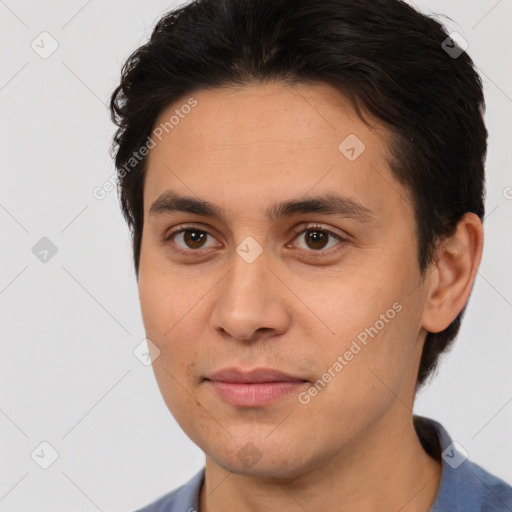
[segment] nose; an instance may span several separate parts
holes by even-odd
[[[246,261],[235,252],[233,259],[233,264],[230,270],[221,281],[216,289],[217,296],[215,301],[210,319],[215,330],[226,339],[249,341],[256,341],[263,338],[267,339],[285,333],[291,323],[290,308],[291,294],[279,277],[279,271],[270,267],[265,251],[255,260],[250,263]]]

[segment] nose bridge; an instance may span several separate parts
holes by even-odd
[[[269,267],[270,263],[268,255],[256,241],[246,239],[239,244],[233,257],[230,270],[223,280],[218,292],[218,298],[215,302],[212,317],[214,328],[223,330],[234,338],[243,339],[251,339],[257,330],[262,328],[280,330],[284,328],[287,321],[286,309],[277,289],[272,284],[273,274]]]
[[[254,312],[265,305],[269,299],[268,294],[269,290],[266,285],[270,271],[268,268],[268,255],[256,246],[254,242],[248,241],[244,241],[236,248],[236,253],[233,257],[231,272],[227,275],[226,286],[223,295],[230,302],[232,306],[243,308],[249,305],[252,307]]]

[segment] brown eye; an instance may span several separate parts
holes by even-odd
[[[307,230],[305,238],[306,243],[310,248],[315,250],[322,249],[326,246],[329,240],[329,235],[323,231],[311,230]]]
[[[191,252],[207,248],[216,247],[215,243],[211,243],[207,246],[208,236],[215,242],[214,237],[207,231],[193,227],[188,228],[183,228],[172,232],[163,239],[165,243],[173,242],[181,250]]]
[[[307,226],[305,230],[299,231],[295,240],[302,241],[298,248],[311,252],[327,253],[332,251],[329,250],[336,246],[342,246],[346,239],[335,233],[320,226]]]
[[[192,249],[196,249],[201,247],[204,243],[206,239],[207,233],[196,230],[183,230],[183,240],[188,247]]]

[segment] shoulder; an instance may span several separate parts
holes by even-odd
[[[428,418],[415,417],[415,425],[422,423],[423,427],[417,430],[424,447],[428,444],[432,447],[432,443],[425,434],[428,425],[436,432],[438,441],[438,449],[427,450],[433,456],[440,459],[442,463],[441,483],[435,500],[430,512],[503,512],[512,510],[512,486],[475,463],[468,459],[468,454],[462,445],[452,440],[448,433],[441,424]]]
[[[440,512],[445,510],[471,512],[485,512],[512,511],[512,487],[504,481],[486,470],[479,465],[467,459],[458,467],[453,468],[443,463],[443,472],[441,488],[435,503],[437,507],[433,507],[432,512]]]
[[[468,489],[470,485],[476,501],[482,504],[482,512],[501,511],[512,511],[512,486],[496,476],[492,474],[477,464],[467,460],[464,469],[466,477],[466,482]]]
[[[183,485],[164,495],[142,508],[136,510],[135,512],[197,512],[198,508],[199,493],[203,482],[204,474],[204,467],[199,472],[194,475],[190,480]]]

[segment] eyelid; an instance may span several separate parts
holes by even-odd
[[[167,241],[171,239],[171,237],[183,231],[190,230],[195,230],[207,233],[211,236],[214,236],[209,230],[201,226],[193,224],[181,224],[176,226],[170,231],[165,233],[163,237],[163,241]]]
[[[311,231],[316,230],[325,232],[340,240],[348,241],[349,237],[348,234],[343,234],[335,231],[331,228],[318,223],[309,223],[305,224],[302,224],[296,228],[291,231],[299,235],[305,231]]]

